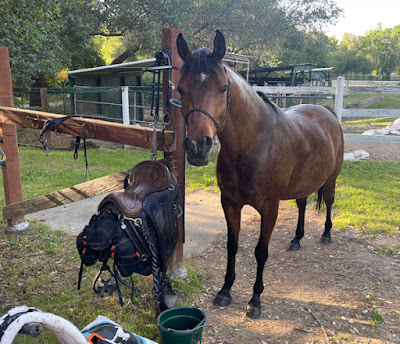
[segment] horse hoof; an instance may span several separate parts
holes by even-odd
[[[331,243],[331,237],[326,236],[322,236],[320,242],[325,245],[327,245]]]
[[[256,319],[260,317],[261,313],[261,307],[251,306],[253,305],[249,304],[247,306],[246,317],[250,318],[251,319]]]
[[[300,243],[291,243],[288,248],[287,251],[298,251],[300,248]]]
[[[221,307],[229,305],[231,303],[232,299],[229,291],[220,291],[216,296],[213,301],[213,305]]]

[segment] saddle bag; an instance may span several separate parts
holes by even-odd
[[[178,230],[179,188],[175,177],[164,164],[153,161],[145,161],[136,165],[130,172],[125,182],[125,192],[115,192],[108,195],[102,200],[98,207],[98,213],[93,215],[89,223],[77,237],[77,248],[81,258],[81,269],[79,275],[78,289],[79,289],[84,265],[89,266],[99,261],[102,265],[93,286],[94,291],[100,295],[117,290],[121,305],[123,304],[119,283],[129,287],[134,291],[133,283],[130,285],[120,277],[128,277],[135,273],[146,276],[153,274],[155,299],[158,306],[161,310],[175,306],[178,296],[173,292],[166,275],[167,263],[175,248],[179,234]],[[106,270],[110,272],[111,276],[108,280],[100,279],[100,274]],[[113,259],[112,270],[108,264],[109,259]],[[166,300],[165,295],[174,296]]]

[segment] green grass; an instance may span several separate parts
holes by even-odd
[[[51,150],[49,159],[47,159],[46,154],[40,149],[25,147],[19,147],[20,156],[21,176],[24,200],[54,191],[83,182],[85,177],[86,172],[83,152],[79,151],[79,156],[75,165],[72,151],[63,151]],[[88,149],[88,154],[90,179],[93,179],[132,168],[137,163],[144,160],[149,160],[149,151],[140,149],[128,150],[119,150],[111,151],[96,149]]]
[[[400,95],[396,94],[386,94],[382,95],[383,100],[379,100],[370,105],[365,108],[369,109],[386,109],[384,108],[391,109],[399,109],[400,107]]]
[[[384,319],[380,313],[374,310],[373,309],[370,313],[371,317],[371,323],[374,325],[379,325],[383,323],[384,323]]]
[[[393,233],[400,224],[400,191],[398,185],[400,185],[400,163],[394,162],[376,162],[363,161],[359,162],[345,162],[341,173],[338,179],[338,185],[335,202],[335,226],[341,229],[348,227],[354,228],[372,233],[386,232]],[[21,147],[20,152],[21,175],[24,199],[30,198],[80,183],[85,172],[85,168],[82,155],[78,158],[78,163],[75,167],[71,151],[51,151],[49,160],[41,149]],[[140,161],[149,160],[149,151],[144,149],[110,151],[95,149],[88,149],[90,174],[92,179],[130,168]],[[212,154],[210,163],[206,166],[196,167],[187,164],[186,171],[186,191],[189,192],[197,189],[218,190],[216,178],[216,154]],[[4,199],[0,199],[0,206],[4,206]]]
[[[400,163],[394,162],[360,162],[345,162],[341,173],[337,181],[338,186],[336,191],[335,204],[335,215],[334,224],[337,228],[342,229],[349,227],[371,233],[378,233],[382,232],[391,233],[395,233],[397,228],[400,224],[400,191],[399,187],[400,181]]]
[[[400,255],[400,243],[399,245],[395,245],[394,247],[385,246],[377,247],[377,250],[381,256],[385,256],[384,255],[388,256],[392,256],[398,254]]]
[[[85,181],[85,166],[82,151],[75,165],[72,151],[65,151],[55,150],[50,152],[50,158],[47,159],[46,154],[40,149],[28,147],[20,147],[19,152],[20,156],[21,178],[24,199],[28,199],[80,183]],[[113,151],[96,149],[88,149],[88,155],[90,179],[98,178],[109,174],[126,170],[131,168],[141,161],[150,159],[149,150],[141,149],[125,150],[121,149]],[[187,190],[192,191],[199,188],[208,189],[217,189],[216,174],[216,154],[212,154],[210,164],[202,167],[196,167],[187,164],[186,172]],[[1,199],[0,206],[4,206],[4,199]],[[0,175],[0,180],[2,183],[2,175]],[[159,158],[163,158],[160,153]]]
[[[346,118],[343,119],[342,124],[343,125],[349,125],[366,126],[381,127],[385,127],[393,123],[394,119],[395,118],[387,117],[381,117],[377,118],[367,118],[355,120],[354,119],[350,120],[346,120]]]
[[[41,149],[26,147],[20,147],[19,151],[20,157],[21,177],[23,196],[24,199],[28,199],[77,184],[84,182],[86,173],[83,155],[81,151],[76,164],[75,164],[72,151],[64,151],[54,150],[50,152],[50,156],[49,160]],[[136,165],[139,161],[149,160],[150,156],[149,151],[144,149],[123,150],[123,149],[111,151],[96,149],[88,149],[88,154],[90,179],[94,179],[114,173],[129,169]],[[215,170],[216,158],[216,154],[213,154],[209,165],[201,167],[188,166],[186,170],[187,190],[192,191],[199,188],[208,189],[217,189],[216,175]],[[0,208],[5,205],[4,197],[0,195]],[[2,175],[0,175],[0,181],[2,184]],[[158,158],[163,158],[160,154]]]
[[[0,307],[1,315],[16,305],[26,304],[66,318],[79,328],[83,328],[100,314],[106,316],[132,331],[155,341],[160,341],[160,336],[156,324],[155,312],[151,305],[152,277],[135,276],[135,283],[141,292],[136,294],[131,302],[129,298],[129,291],[123,290],[126,303],[122,309],[119,305],[116,293],[111,297],[99,298],[92,292],[92,281],[99,267],[86,267],[81,290],[77,291],[77,281],[80,262],[75,245],[75,238],[60,231],[51,231],[45,226],[36,222],[30,222],[32,228],[22,234],[5,233],[4,229],[0,231],[0,246],[2,253],[0,257],[0,299],[2,303]],[[20,147],[21,176],[24,200],[80,183],[85,171],[82,152],[75,167],[72,151],[51,151],[49,160],[41,149]],[[88,149],[90,175],[92,179],[131,168],[138,162],[149,159],[149,151],[144,149],[110,151],[94,149]],[[201,280],[202,272],[198,270],[189,262],[184,262],[189,274],[186,279],[172,282],[173,287],[180,295],[179,306],[196,305],[202,286]],[[49,331],[35,339],[23,336],[19,336],[14,343],[59,343]],[[193,169],[196,186],[204,183],[210,185],[209,177],[200,176],[198,181]],[[190,169],[188,173],[189,188],[195,188],[191,184],[192,174]],[[215,177],[215,172],[212,168],[203,172]],[[4,206],[4,197],[0,202],[0,206]]]
[[[342,125],[343,131],[346,133],[358,133],[360,134],[364,132],[369,129],[377,129],[384,128],[392,124],[395,118],[387,117],[380,117],[378,118],[363,118],[359,119],[349,118],[343,118]]]
[[[22,234],[0,232],[0,246],[2,250],[0,257],[0,297],[2,301],[0,307],[0,315],[17,305],[25,304],[61,316],[70,321],[80,329],[95,319],[100,314],[108,317],[129,330],[156,341],[161,340],[156,324],[155,312],[151,304],[152,277],[134,276],[136,287],[140,289],[130,301],[130,291],[122,287],[125,304],[123,308],[119,306],[117,294],[100,298],[92,292],[92,284],[94,277],[98,271],[98,266],[86,267],[84,271],[81,290],[77,291],[77,283],[80,261],[75,245],[75,238],[61,231],[49,231],[43,224],[33,223],[30,229]],[[195,305],[202,289],[201,281],[202,273],[189,262],[184,264],[188,271],[188,279],[172,282],[173,288],[179,293],[180,299],[178,305],[183,306]],[[45,333],[36,339],[19,335],[14,343],[59,343],[51,333]]]
[[[334,208],[334,223],[335,227],[340,229],[353,228],[369,233],[384,233],[397,234],[396,228],[400,226],[400,191],[399,187],[400,183],[400,162],[381,162],[362,161],[358,162],[344,162],[342,171],[337,181],[337,187]],[[218,190],[215,174],[215,169],[216,157],[213,156],[209,165],[200,168],[187,165],[187,191],[201,188],[214,190]]]
[[[369,109],[400,109],[400,95],[396,94],[383,94],[378,96],[383,98],[383,99],[375,102],[364,108]],[[351,104],[355,104],[372,97],[374,97],[377,95],[365,94],[346,94],[343,99],[343,106],[345,107]],[[333,107],[333,100],[325,100],[320,104]]]
[[[212,154],[210,159],[210,163],[205,166],[198,167],[186,164],[186,191],[189,192],[197,189],[212,190],[218,190],[216,175],[216,164],[217,156],[216,154]]]
[[[0,298],[2,302],[0,309],[1,314],[18,304],[27,304],[62,316],[81,328],[93,320],[100,314],[107,316],[128,329],[156,341],[160,339],[155,320],[153,308],[149,305],[152,285],[151,277],[135,277],[136,284],[145,296],[137,295],[121,309],[118,304],[117,295],[100,299],[92,293],[91,286],[97,268],[86,268],[81,291],[76,290],[77,275],[80,261],[75,247],[74,238],[60,231],[49,231],[47,227],[34,223],[33,228],[22,234],[0,233],[0,247],[2,251],[0,258]],[[351,228],[370,233],[393,233],[400,224],[400,162],[365,162],[345,162],[337,183],[334,224],[339,229]],[[32,148],[20,148],[21,172],[24,198],[30,198],[82,182],[81,174],[85,172],[82,155],[77,166],[73,162],[72,151],[51,151],[49,160],[41,150]],[[89,149],[88,153],[90,170],[92,179],[130,168],[140,161],[149,159],[149,151],[140,149],[109,151]],[[201,168],[186,166],[186,187],[188,191],[200,188],[217,190],[215,175],[216,155],[212,155],[210,164]],[[189,277],[183,281],[174,281],[173,285],[180,295],[180,305],[190,305],[195,304],[202,288],[201,279],[202,273],[187,262]],[[56,339],[51,339],[45,335],[36,339],[20,337],[16,343],[56,343]],[[400,247],[390,248],[383,247],[381,254],[394,254]],[[371,320],[375,323],[380,323],[379,314]],[[125,299],[129,299],[129,293],[124,290]]]

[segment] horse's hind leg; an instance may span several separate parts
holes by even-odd
[[[228,201],[223,197],[221,197],[221,201],[227,223],[228,231],[228,236],[227,247],[228,251],[227,266],[224,285],[213,300],[213,304],[217,306],[225,306],[231,304],[231,295],[230,291],[235,279],[235,261],[236,255],[238,248],[238,240],[240,228],[241,212],[242,207],[235,206],[235,205]]]
[[[334,198],[336,182],[336,178],[333,180],[328,181],[324,184],[323,189],[323,198],[326,205],[326,215],[325,228],[324,232],[321,237],[321,243],[325,244],[329,244],[331,241],[331,236],[330,232],[332,227],[331,214],[331,209],[334,202]]]
[[[300,249],[300,240],[303,238],[304,234],[304,225],[305,213],[307,201],[307,197],[303,197],[305,198],[296,199],[296,201],[298,208],[298,221],[295,236],[288,248],[288,251],[295,251]]]
[[[259,317],[261,313],[261,302],[260,298],[264,288],[263,281],[263,273],[265,264],[268,258],[268,245],[276,220],[278,214],[279,200],[272,201],[265,205],[263,210],[260,212],[261,216],[261,231],[259,240],[255,250],[255,254],[257,262],[257,275],[253,290],[253,296],[247,306],[247,311],[246,316],[254,319]]]

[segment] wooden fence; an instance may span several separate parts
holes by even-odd
[[[400,94],[400,86],[382,86],[381,84],[377,87],[371,87],[371,82],[368,83],[368,86],[345,86],[345,81],[343,77],[339,77],[332,87],[306,87],[300,86],[296,87],[274,86],[254,86],[254,90],[262,92],[273,98],[274,96],[285,97],[292,97],[295,95],[300,98],[304,96],[330,99],[334,99],[334,110],[340,121],[346,117],[372,118],[383,117],[391,117],[396,118],[400,117],[400,109],[347,109],[343,108],[343,98],[345,94],[369,94],[373,95],[394,94]],[[349,141],[366,142],[400,143],[400,137],[396,136],[375,136],[356,134],[345,134],[345,140]]]
[[[126,175],[125,171],[77,185],[29,200],[23,200],[18,152],[18,144],[16,126],[28,127],[36,129],[42,129],[48,119],[63,117],[52,113],[14,108],[8,52],[8,48],[0,47],[0,135],[3,139],[0,144],[7,156],[6,162],[2,167],[6,206],[2,209],[4,218],[8,220],[9,227],[14,227],[24,222],[24,215],[37,211],[61,205],[123,188],[123,180]],[[151,147],[153,133],[152,129],[93,119],[71,118],[57,126],[57,132],[83,137],[147,148]],[[178,109],[172,108],[170,113],[174,119],[174,127],[168,125],[164,134],[168,142],[175,139],[175,144],[171,146],[158,145],[157,149],[163,151],[165,160],[176,177],[181,190],[180,205],[184,211],[185,199],[184,195],[185,175],[184,154],[183,150],[184,124],[183,119]],[[162,29],[162,49],[171,50],[174,60],[174,65],[179,67],[184,63],[179,57],[174,43],[181,30],[173,29]],[[179,240],[171,260],[171,264],[174,269],[184,269],[182,264],[183,252],[184,224],[182,215],[179,220]],[[176,84],[180,76],[178,71],[173,69],[171,73],[172,82]],[[168,78],[164,77],[164,91],[168,85]],[[162,141],[162,133],[158,131],[158,143]],[[173,90],[172,96],[177,97],[177,91]],[[165,97],[168,92],[163,92]],[[164,103],[168,100],[164,97]]]

